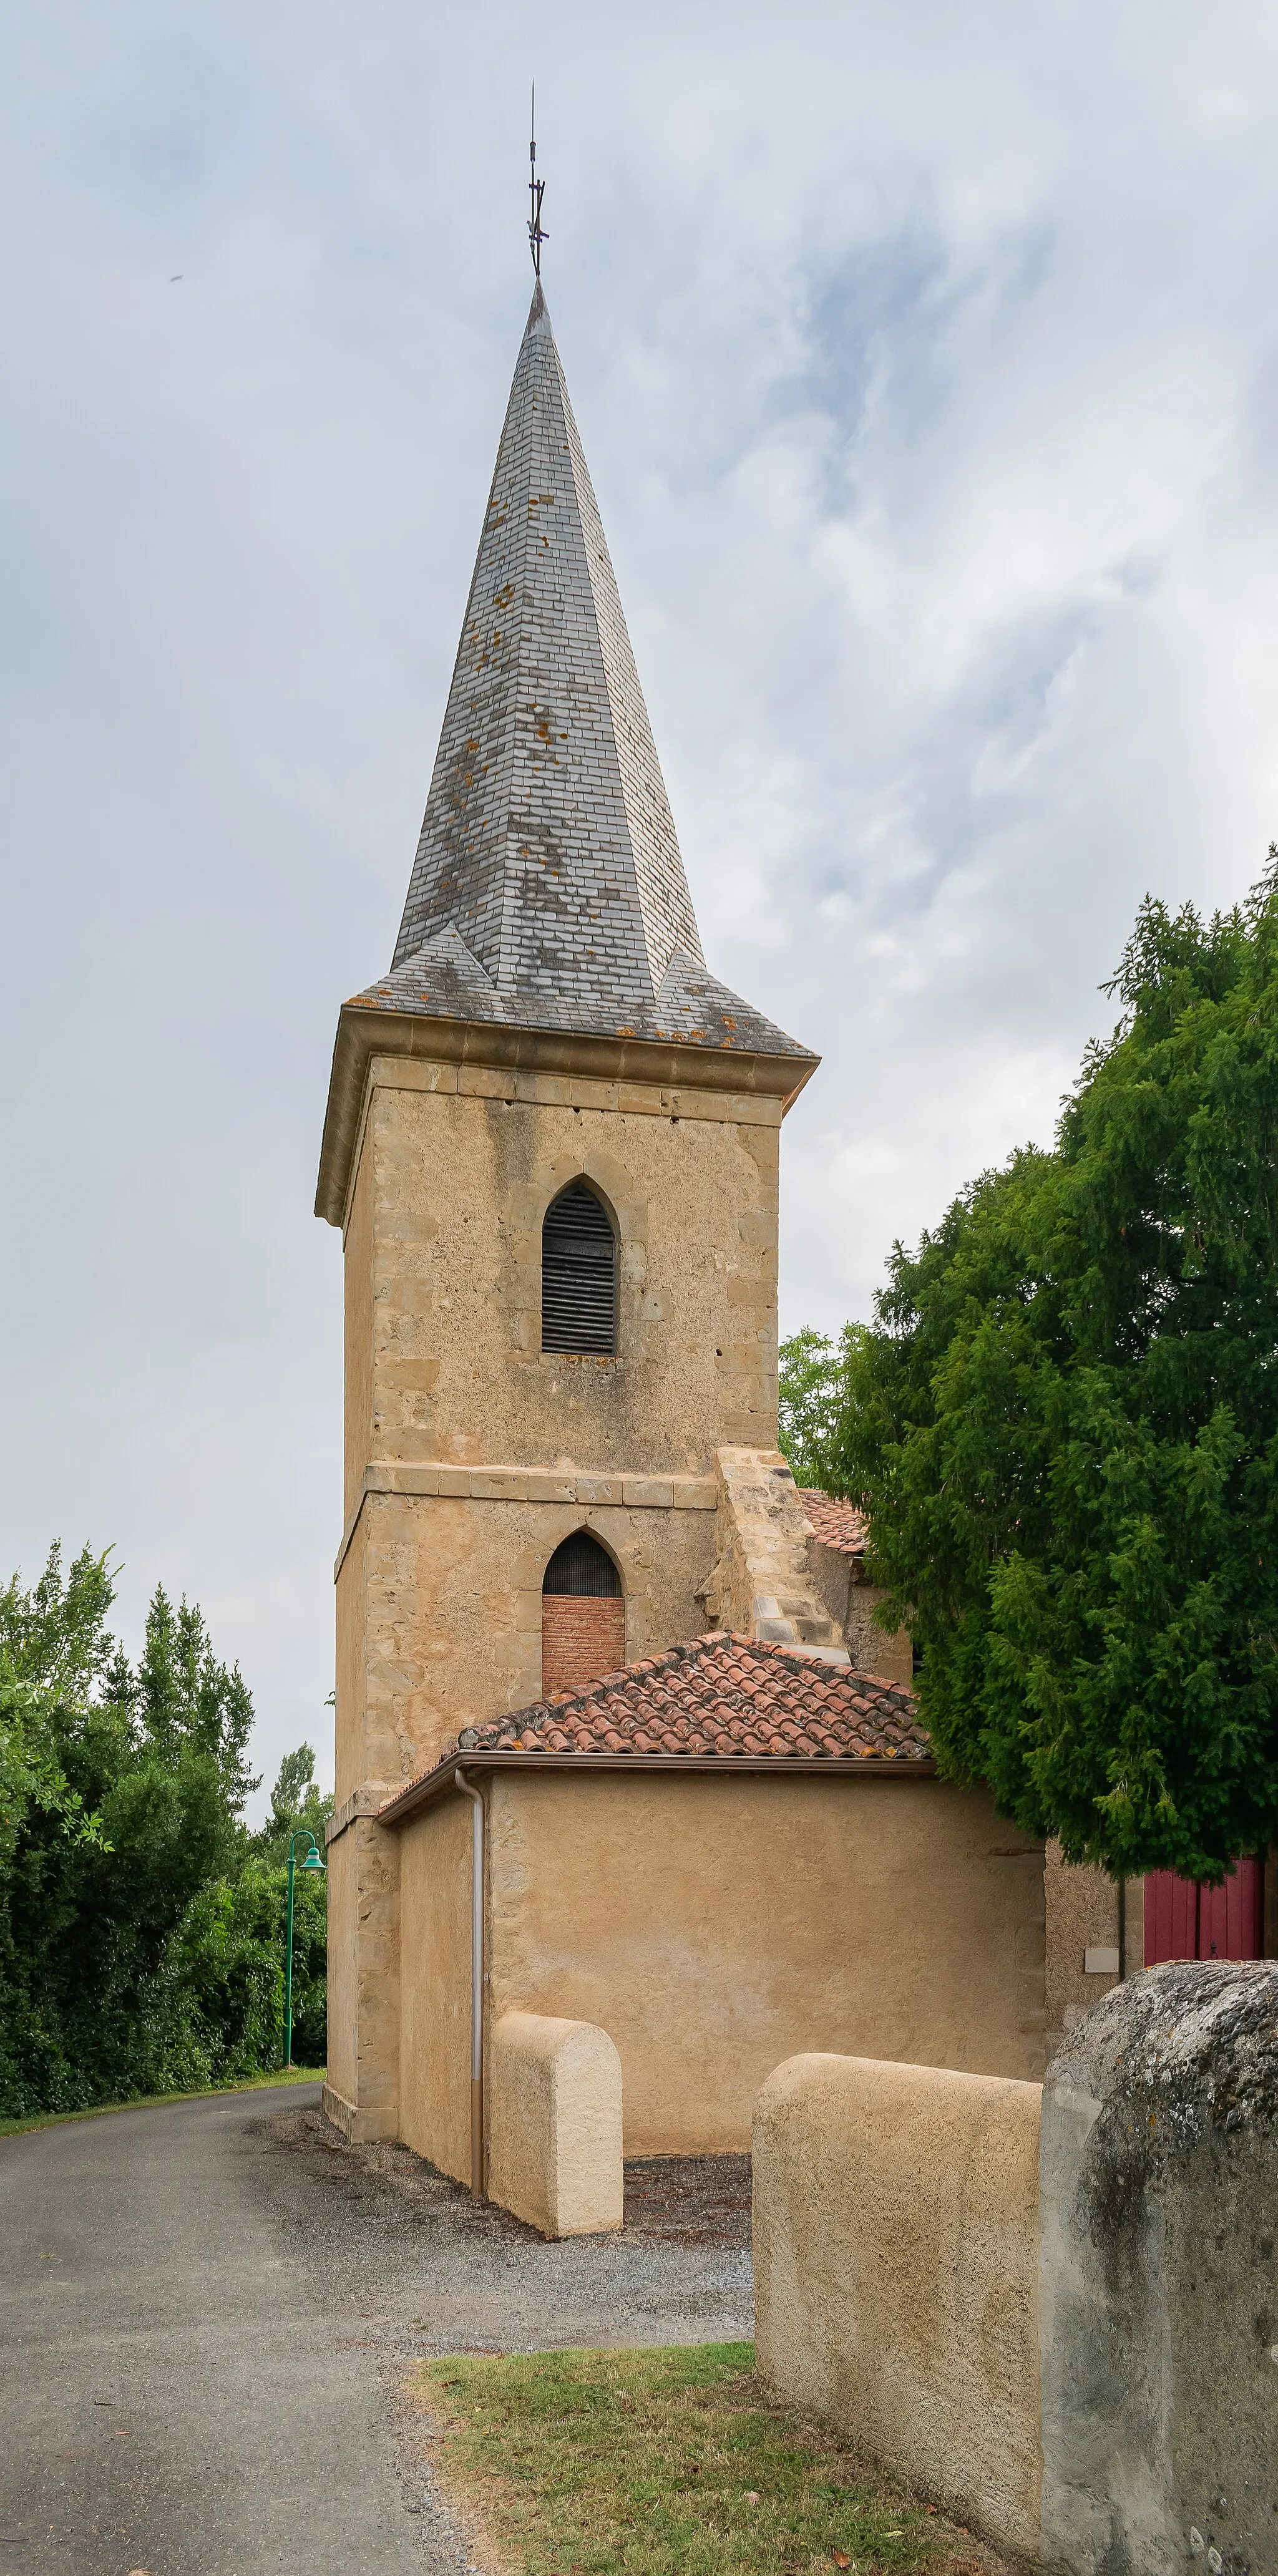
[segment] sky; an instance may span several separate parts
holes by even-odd
[[[196,1599],[254,1693],[263,1772],[305,1737],[331,1779],[332,1563],[340,1535],[340,1241],[310,1213],[337,1004],[389,964],[531,280],[524,231],[529,79],[536,75],[548,298],[633,637],[711,967],[825,1059],[784,1132],[782,1330],[868,1315],[894,1237],[912,1243],[974,1174],[1051,1131],[1144,893],[1209,908],[1241,898],[1278,833],[1278,303],[1278,13],[1232,0],[866,0],[441,7],[323,0],[51,0],[9,18],[0,96],[0,716],[5,793],[0,965],[4,1211],[0,1274],[0,1569],[35,1577],[51,1539],[116,1549],[119,1633],[135,1652],[153,1585]]]

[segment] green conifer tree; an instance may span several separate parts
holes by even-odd
[[[896,1246],[874,1326],[852,1350],[837,1445],[840,1480],[870,1508],[874,1578],[888,1586],[887,1624],[907,1623],[926,1651],[917,1687],[942,1763],[957,1775],[989,1781],[1001,1811],[1030,1831],[1059,1834],[1068,1857],[1128,1875],[1159,1865],[1208,1880],[1278,1836],[1278,852],[1246,907],[1205,921],[1147,899],[1113,985],[1124,1014],[1110,1041],[1089,1051],[1051,1152],[1027,1148],[965,1190],[914,1254]]]

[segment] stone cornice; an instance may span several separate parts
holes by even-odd
[[[715,1476],[612,1473],[512,1464],[459,1465],[450,1461],[404,1462],[374,1461],[365,1470],[360,1495],[349,1517],[334,1567],[335,1583],[356,1531],[364,1504],[370,1494],[496,1502],[539,1503],[595,1508],[715,1511],[719,1489]]]
[[[336,1808],[325,1829],[326,1847],[332,1845],[356,1819],[377,1816],[387,1800],[396,1794],[394,1784],[366,1780]]]
[[[778,1056],[671,1041],[666,1043],[489,1022],[471,1022],[347,1003],[340,1012],[331,1072],[315,1205],[316,1215],[337,1227],[343,1226],[363,1116],[366,1076],[374,1056],[424,1059],[446,1065],[471,1064],[508,1072],[531,1071],[678,1089],[763,1096],[778,1101],[783,1115],[818,1066],[817,1056]]]

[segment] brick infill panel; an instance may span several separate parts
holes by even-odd
[[[625,1661],[625,1604],[622,1598],[548,1594],[543,1597],[542,1692],[581,1688],[605,1675],[620,1670]]]

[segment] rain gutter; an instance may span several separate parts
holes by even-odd
[[[472,1800],[471,2040],[471,2195],[476,2202],[485,2199],[484,2154],[484,2009],[483,1986],[485,1858],[485,1812],[482,1792],[472,1785],[460,1764],[454,1764],[452,1786]]]
[[[471,1797],[478,1794],[462,1773],[507,1770],[637,1773],[661,1772],[731,1778],[746,1774],[753,1776],[935,1781],[936,1764],[932,1757],[723,1755],[568,1753],[497,1748],[459,1751],[385,1801],[377,1812],[380,1825],[397,1827],[457,1784]]]

